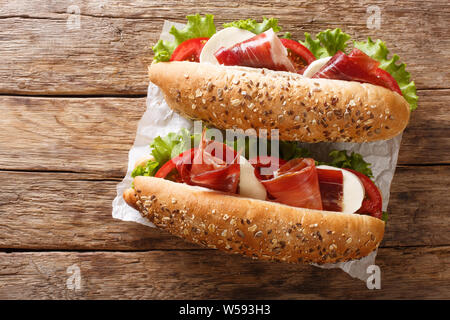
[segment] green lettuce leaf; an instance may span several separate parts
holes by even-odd
[[[195,15],[188,15],[187,18],[188,21],[186,26],[181,30],[179,30],[173,25],[169,33],[173,35],[175,39],[175,43],[178,45],[187,40],[200,37],[210,37],[216,33],[216,28],[214,24],[214,16],[210,14],[206,14],[203,18],[199,13]]]
[[[154,139],[150,145],[151,149],[151,153],[155,160],[149,160],[145,166],[137,166],[133,171],[131,175],[133,178],[137,176],[153,176],[166,162],[182,153],[183,152],[193,147],[195,143],[194,136],[187,129],[183,128],[177,133],[172,132],[163,137],[159,136]],[[196,137],[196,144],[198,145],[199,137]]]
[[[382,213],[382,219],[386,224],[388,220],[388,213],[384,211]]]
[[[370,163],[366,162],[360,154],[353,152],[349,156],[345,150],[335,150],[330,152],[329,156],[331,159],[331,161],[326,163],[325,164],[341,168],[348,168],[362,173],[371,178],[373,177],[372,169],[371,171],[370,167]]]
[[[168,41],[164,40],[159,40],[156,45],[152,47],[153,53],[154,51],[154,56],[153,61],[158,62],[169,61],[172,54],[176,47],[177,46],[175,42]]]
[[[289,39],[292,40],[292,34],[289,32],[285,32],[281,38]]]
[[[154,139],[150,145],[151,149],[152,149],[151,153],[156,161],[162,166],[164,164],[172,158],[177,156],[181,153],[193,147],[192,144],[192,136],[187,129],[183,128],[177,133],[172,132],[163,137],[159,136]]]
[[[151,161],[151,160],[147,162],[145,166],[142,166],[140,165],[135,168],[131,174],[131,177],[134,178],[137,176],[154,176],[157,171],[159,164],[157,161]]]
[[[309,33],[305,33],[305,41],[300,41],[300,43],[307,47],[314,55],[318,59],[327,57],[332,56],[339,51],[345,52],[347,46],[346,42],[350,39],[350,35],[343,33],[341,29],[337,28],[333,30],[330,29],[320,32],[316,35],[316,40],[313,40]]]
[[[378,39],[375,43],[369,36],[368,41],[360,42],[354,41],[354,47],[359,49],[374,59],[380,62],[380,68],[385,70],[391,74],[394,77],[398,84],[406,101],[410,104],[411,111],[415,110],[417,107],[418,98],[414,81],[410,81],[410,73],[406,71],[406,64],[404,63],[399,64],[395,63],[399,60],[399,56],[394,54],[392,58],[388,59],[389,50],[387,48],[384,42]]]
[[[226,28],[230,27],[234,27],[247,30],[252,32],[258,34],[262,33],[272,28],[274,32],[278,32],[283,29],[278,25],[278,19],[273,18],[269,18],[263,17],[263,21],[260,23],[253,19],[239,20],[224,24],[223,27]]]
[[[199,14],[187,16],[188,23],[183,29],[179,30],[173,25],[169,33],[173,35],[175,40],[174,41],[160,40],[151,48],[154,52],[154,62],[169,61],[172,54],[178,45],[187,40],[200,37],[210,37],[216,33],[216,28],[214,24],[214,16],[209,14],[202,16]]]
[[[311,154],[309,150],[304,148],[299,147],[297,142],[293,141],[279,141],[280,149],[280,157],[284,160],[288,161],[295,158],[300,158],[311,157]]]

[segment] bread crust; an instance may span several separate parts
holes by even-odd
[[[279,129],[279,139],[290,141],[317,142],[324,141],[347,142],[365,142],[389,139],[400,133],[407,125],[410,115],[409,103],[397,93],[382,87],[350,81],[306,78],[298,74],[254,68],[221,66],[203,63],[185,62],[153,63],[149,68],[149,79],[161,88],[170,107],[188,118],[202,120],[220,129],[255,129],[258,134],[258,129],[266,129],[270,138],[270,129]]]
[[[315,263],[320,264],[341,262],[364,257],[377,248],[383,237],[385,223],[381,220],[365,215],[339,213],[297,208],[273,202],[246,198],[158,178],[139,176],[134,179],[134,189],[127,190],[124,194],[124,198],[128,204],[136,208],[155,225],[177,236],[206,247],[248,256],[258,259],[296,263]]]

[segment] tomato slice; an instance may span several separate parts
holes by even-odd
[[[261,170],[261,168],[272,168],[274,172],[275,171],[278,170],[280,166],[284,165],[287,161],[284,160],[280,158],[269,156],[257,156],[259,157],[252,158],[248,161],[254,166],[255,170],[254,172],[256,177],[260,180],[265,180],[272,179],[273,177],[273,173],[269,175],[262,175]],[[277,166],[271,167],[275,164],[279,164]]]
[[[170,61],[184,61],[199,62],[200,54],[204,46],[209,39],[210,38],[204,37],[202,38],[196,38],[187,40],[181,43],[174,51],[171,56]]]
[[[361,208],[356,212],[363,214],[368,214],[376,218],[382,219],[382,197],[380,191],[370,178],[363,174],[357,171],[350,169],[344,169],[351,172],[357,176],[360,180],[365,188],[365,192],[366,196],[363,202]]]
[[[286,48],[288,52],[288,57],[291,61],[295,68],[299,74],[303,74],[307,66],[311,63],[316,60],[315,56],[311,52],[311,51],[300,43],[296,41],[290,39],[280,38],[281,42]]]
[[[160,178],[167,178],[171,172],[175,169],[176,169],[180,162],[184,161],[188,157],[192,158],[193,159],[196,149],[195,147],[184,152],[168,161],[156,172],[155,177]]]

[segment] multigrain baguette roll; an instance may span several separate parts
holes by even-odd
[[[329,141],[338,142],[367,142],[392,138],[404,130],[409,120],[410,112],[409,105],[405,99],[397,93],[382,87],[358,82],[326,79],[312,79],[293,73],[254,68],[222,66],[184,61],[183,62],[154,63],[149,68],[150,81],[161,88],[170,107],[187,117],[205,121],[220,129],[255,129],[257,134],[259,129],[266,129],[269,138],[271,129],[279,129],[279,140],[311,142]]]
[[[334,263],[364,257],[377,248],[383,237],[385,223],[381,220],[366,215],[338,213],[291,207],[273,202],[251,199],[153,177],[137,176],[134,181],[134,189],[128,189],[124,194],[124,198],[127,203],[140,211],[142,215],[160,228],[194,243],[232,253],[241,254],[259,259],[295,263]]]

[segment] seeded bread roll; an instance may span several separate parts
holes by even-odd
[[[384,235],[384,221],[365,215],[339,213],[297,208],[273,202],[252,199],[224,193],[153,177],[138,176],[134,180],[134,189],[128,189],[124,194],[124,198],[128,204],[136,208],[155,225],[191,242],[212,248],[265,260],[283,261],[293,263],[332,263],[364,257],[377,248]]]
[[[219,66],[205,63],[183,62],[153,63],[149,68],[150,80],[161,88],[170,107],[189,118],[205,121],[220,129],[256,129],[256,134],[263,135],[258,129],[267,129],[269,138],[271,129],[279,129],[279,139],[290,141],[317,142],[323,141],[346,142],[366,142],[392,138],[404,130],[409,120],[410,112],[409,105],[403,97],[397,93],[382,87],[350,81],[306,78],[298,74],[254,68]]]

